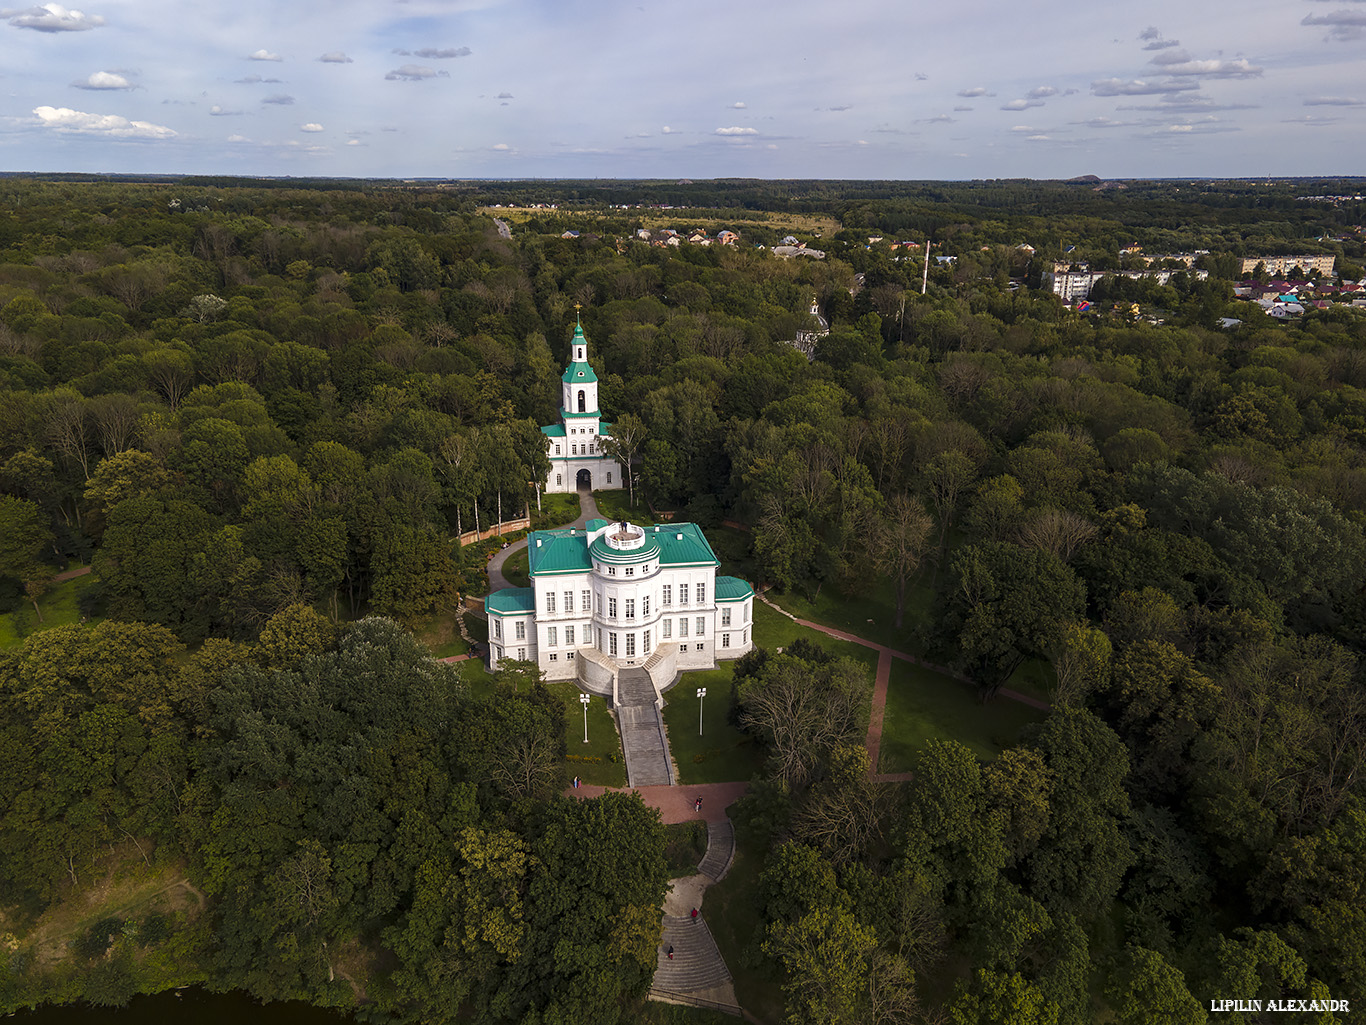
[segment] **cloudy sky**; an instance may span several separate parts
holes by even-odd
[[[899,178],[1218,176],[1362,174],[1366,169],[1366,0],[1151,0],[1144,4],[1060,4],[1029,0],[967,0],[935,5],[897,0],[640,0],[198,0],[89,0],[89,7],[40,6],[0,8],[0,170],[405,177],[754,177]]]

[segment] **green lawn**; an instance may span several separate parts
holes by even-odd
[[[655,522],[639,491],[636,492],[637,503],[634,507],[630,504],[627,491],[622,490],[594,491],[593,496],[602,518],[609,520],[625,519],[639,525],[653,525]]]
[[[597,695],[590,695],[587,718],[588,743],[584,744],[584,712],[579,698],[580,690],[572,680],[548,683],[548,688],[564,701],[566,712],[566,739],[568,758],[565,766],[566,778],[578,775],[583,782],[596,785],[620,787],[627,784],[625,764],[615,720],[608,709],[606,699]],[[596,758],[600,761],[579,761],[578,758]]]
[[[530,587],[529,566],[529,550],[525,548],[508,557],[503,566],[503,573],[512,587]]]
[[[556,494],[544,494],[541,499],[541,511],[532,510],[533,529],[548,529],[571,523],[581,515],[581,507],[578,493],[558,493]]]
[[[43,617],[40,623],[31,602],[25,601],[17,610],[0,616],[0,649],[19,646],[30,634],[55,627],[81,622],[84,618],[77,604],[80,596],[98,585],[93,575],[86,574],[55,585],[38,603]],[[99,618],[92,618],[89,622],[97,622]]]
[[[735,1025],[737,1018],[719,1011],[648,1001],[632,1020],[638,1025]]]
[[[1015,742],[1021,728],[1030,723],[1042,721],[1046,713],[998,696],[983,706],[974,688],[944,675],[898,659],[893,661],[884,716],[878,771],[883,772],[901,772],[913,769],[916,756],[931,739],[952,739],[966,745],[981,759],[990,760]]]
[[[871,673],[875,672],[878,658],[877,652],[863,645],[837,639],[806,627],[801,626],[757,599],[753,603],[754,614],[753,635],[755,643],[772,651],[779,647],[786,647],[799,637],[803,637],[818,644],[835,655],[847,656],[866,665]]]
[[[1046,702],[1051,702],[1053,689],[1056,684],[1056,677],[1052,667],[1046,660],[1037,658],[1027,660],[1019,665],[1004,686]]]
[[[727,723],[734,663],[727,662],[715,670],[685,673],[679,682],[665,694],[664,716],[672,754],[678,770],[680,784],[697,784],[748,780],[763,767],[764,756],[762,748],[753,738]],[[707,696],[702,701],[703,734],[698,736],[698,700],[695,693],[699,687],[707,687]]]
[[[700,821],[689,821],[665,826],[666,842],[665,858],[671,878],[696,874],[699,865],[706,852],[708,836],[706,824]]]

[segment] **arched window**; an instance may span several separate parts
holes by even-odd
[[[583,389],[578,392],[578,412],[586,412],[586,393]]]

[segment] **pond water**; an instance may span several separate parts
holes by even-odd
[[[261,1004],[244,992],[212,993],[200,988],[191,988],[135,997],[124,1008],[100,1008],[83,1005],[46,1005],[31,1011],[22,1009],[8,1020],[25,1025],[166,1025],[177,1022],[190,1022],[194,1025],[345,1025],[353,1020],[349,1015],[296,1001]]]

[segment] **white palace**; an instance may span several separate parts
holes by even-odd
[[[602,438],[610,436],[611,423],[602,421],[598,403],[598,379],[587,359],[587,343],[580,323],[576,323],[569,364],[562,377],[561,422],[541,428],[547,439],[551,465],[546,486],[547,493],[573,492],[577,490],[615,490],[625,486],[620,465],[602,450]]]
[[[720,562],[697,524],[671,523],[646,527],[626,522],[591,519],[584,527],[534,531],[527,538],[531,587],[500,589],[487,596],[491,671],[505,658],[535,662],[549,680],[576,679],[582,688],[615,698],[621,669],[644,669],[658,694],[673,684],[679,672],[715,668],[718,660],[737,658],[753,648],[753,589],[744,579],[716,574]],[[594,450],[607,426],[598,419],[596,378],[586,361],[586,343],[580,326],[575,328],[573,360],[564,376],[564,426],[543,429],[550,438],[552,467],[549,491],[571,490],[586,477],[597,487],[596,473],[603,473],[605,487],[620,481],[620,466]],[[569,452],[554,451],[568,442]]]

